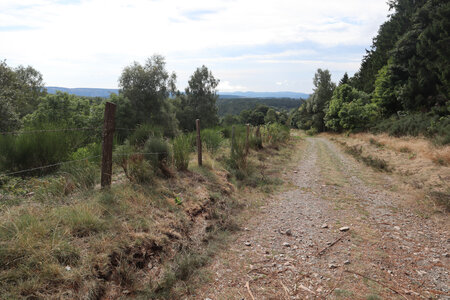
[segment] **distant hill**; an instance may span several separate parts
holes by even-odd
[[[300,98],[305,99],[309,97],[309,94],[296,92],[283,91],[281,92],[254,92],[250,91],[244,92],[236,91],[238,92],[219,92],[219,96],[221,97],[230,96],[234,96],[250,98]]]
[[[113,89],[91,88],[75,88],[53,87],[46,87],[48,93],[52,94],[56,94],[57,91],[65,92],[79,96],[92,97],[97,97],[108,98],[112,92],[113,93],[118,94],[118,89]]]
[[[282,98],[224,98],[221,96],[216,103],[218,108],[218,115],[222,117],[228,114],[235,115],[239,114],[241,111],[246,110],[252,109],[259,105],[266,105],[272,107],[277,110],[290,110],[294,108],[298,108],[305,100],[304,99]]]
[[[219,92],[219,96],[222,98],[287,98],[301,98],[305,99],[309,97],[309,94],[304,93],[290,92],[250,92],[252,91],[245,92],[241,92]],[[118,89],[89,88],[71,88],[48,86],[47,89],[48,93],[54,94],[58,91],[65,92],[79,96],[94,97],[101,97],[108,98],[112,92],[118,94]]]

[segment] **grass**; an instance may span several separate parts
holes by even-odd
[[[372,167],[374,170],[381,171],[390,172],[393,170],[392,169],[385,160],[369,155],[363,155],[363,153],[362,146],[349,146],[345,144],[342,145],[345,147],[345,152],[351,155],[357,159],[359,161],[361,161],[368,166]]]
[[[68,167],[54,175],[32,179],[12,178],[2,179],[2,192],[3,198],[0,210],[0,294],[6,298],[59,298],[68,293],[75,298],[113,297],[126,295],[145,298],[151,295],[167,295],[168,300],[193,288],[189,283],[192,276],[200,276],[199,269],[209,261],[225,243],[229,234],[239,229],[235,219],[244,208],[243,196],[230,183],[230,175],[223,167],[225,161],[220,158],[230,153],[225,142],[216,153],[217,158],[205,154],[205,166],[201,167],[191,163],[184,172],[177,173],[176,177],[166,178],[156,176],[152,173],[154,169],[142,156],[127,157],[126,169],[131,180],[115,180],[110,190],[96,190],[98,165],[94,162],[82,162],[78,173]],[[245,189],[245,206],[252,207],[260,198],[252,200],[248,198],[249,193],[269,192],[280,182],[277,178],[281,166],[293,152],[287,143],[280,151],[268,149],[248,154],[247,159],[253,167],[245,183],[238,181]],[[149,263],[164,272],[159,281],[148,268]],[[205,222],[207,226],[206,233],[199,229]],[[120,159],[115,161],[119,166],[124,162]],[[262,165],[266,166],[263,172],[258,167]],[[133,167],[133,159],[139,160]],[[122,149],[125,154],[130,149]]]

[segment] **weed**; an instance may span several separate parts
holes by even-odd
[[[391,169],[388,164],[385,160],[378,158],[370,156],[372,155],[364,156],[362,153],[362,146],[349,146],[345,144],[345,151],[349,154],[355,157],[358,161],[362,161],[362,162],[376,170],[381,171],[391,172]]]
[[[312,127],[313,128],[311,128],[307,130],[306,131],[305,133],[309,136],[313,136],[318,134],[318,130],[317,129]]]
[[[79,204],[74,206],[68,207],[62,207],[56,211],[56,215],[61,217],[61,222],[69,228],[72,235],[78,237],[82,237],[87,236],[93,233],[97,233],[106,229],[106,224],[101,218],[102,212],[99,206],[88,204]]]
[[[377,147],[378,148],[383,148],[384,146],[384,144],[378,141],[373,138],[370,138],[369,140],[370,144],[371,144]]]
[[[402,153],[411,153],[412,151],[409,147],[403,146],[398,150]]]

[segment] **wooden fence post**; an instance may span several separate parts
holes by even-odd
[[[260,130],[260,126],[258,124],[256,131],[256,135],[255,133],[258,143],[258,148],[260,148],[261,150],[262,146],[262,139]]]
[[[246,130],[247,128],[246,135],[246,142],[245,146],[246,150],[246,156],[249,152],[249,140],[250,128],[250,124],[247,124],[246,127],[247,127]]]
[[[115,115],[116,105],[108,101],[105,106],[104,117],[103,139],[102,144],[102,155],[101,178],[101,187],[103,188],[111,186],[112,168],[112,158],[113,144],[113,140],[115,129]]]
[[[202,148],[200,132],[200,120],[198,119],[196,119],[197,138],[197,143],[198,161],[198,165],[201,166],[202,166]]]

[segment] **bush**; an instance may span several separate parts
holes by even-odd
[[[247,175],[247,156],[246,149],[245,145],[246,139],[245,135],[240,132],[235,132],[235,139],[231,141],[232,146],[231,147],[230,156],[227,162],[227,164],[231,172],[235,175],[238,180],[243,180]]]
[[[202,143],[211,154],[215,154],[220,147],[223,141],[223,135],[221,131],[217,129],[205,129],[201,131],[201,133]]]
[[[191,144],[190,138],[189,136],[185,134],[181,134],[176,137],[173,141],[173,149],[174,161],[175,167],[179,170],[187,170],[189,162],[189,157],[192,149]]]
[[[290,133],[289,132],[289,128],[286,126],[276,123],[272,124],[270,124],[263,127],[263,135],[266,143],[270,144],[274,146],[278,145],[278,144],[286,142],[289,138]]]
[[[318,134],[318,130],[315,128],[311,128],[307,130],[306,133],[308,136],[313,136],[317,134]]]
[[[155,170],[159,169],[163,174],[163,175],[168,177],[173,176],[168,168],[170,155],[170,149],[169,145],[167,141],[160,137],[150,137],[147,141],[144,146],[144,153],[145,158],[149,161],[151,165]]]
[[[150,163],[144,159],[142,155],[133,155],[128,159],[127,170],[127,176],[130,181],[140,184],[150,183],[153,182],[154,174],[154,170]]]
[[[144,125],[139,125],[133,133],[129,138],[129,143],[133,146],[142,147],[145,143],[150,137],[162,137],[163,133],[163,131],[161,127],[147,124],[142,124]]]
[[[426,114],[420,113],[413,114],[397,117],[396,116],[383,120],[370,130],[374,132],[387,132],[389,135],[397,137],[408,135],[413,136],[423,135],[432,138],[436,144],[445,145],[450,143],[450,116],[444,116],[440,117],[438,114],[430,113]]]
[[[85,132],[77,131],[66,132],[58,131],[46,132],[41,132],[25,133],[17,135],[0,135],[0,170],[3,172],[11,172],[34,168],[53,164],[68,160],[74,148],[78,148],[84,144]],[[56,166],[49,168],[36,170],[32,172],[22,174],[20,175],[41,174],[48,173],[58,168]],[[57,126],[48,125],[40,128],[49,130],[53,129],[57,129]],[[35,130],[33,127],[26,130]]]

